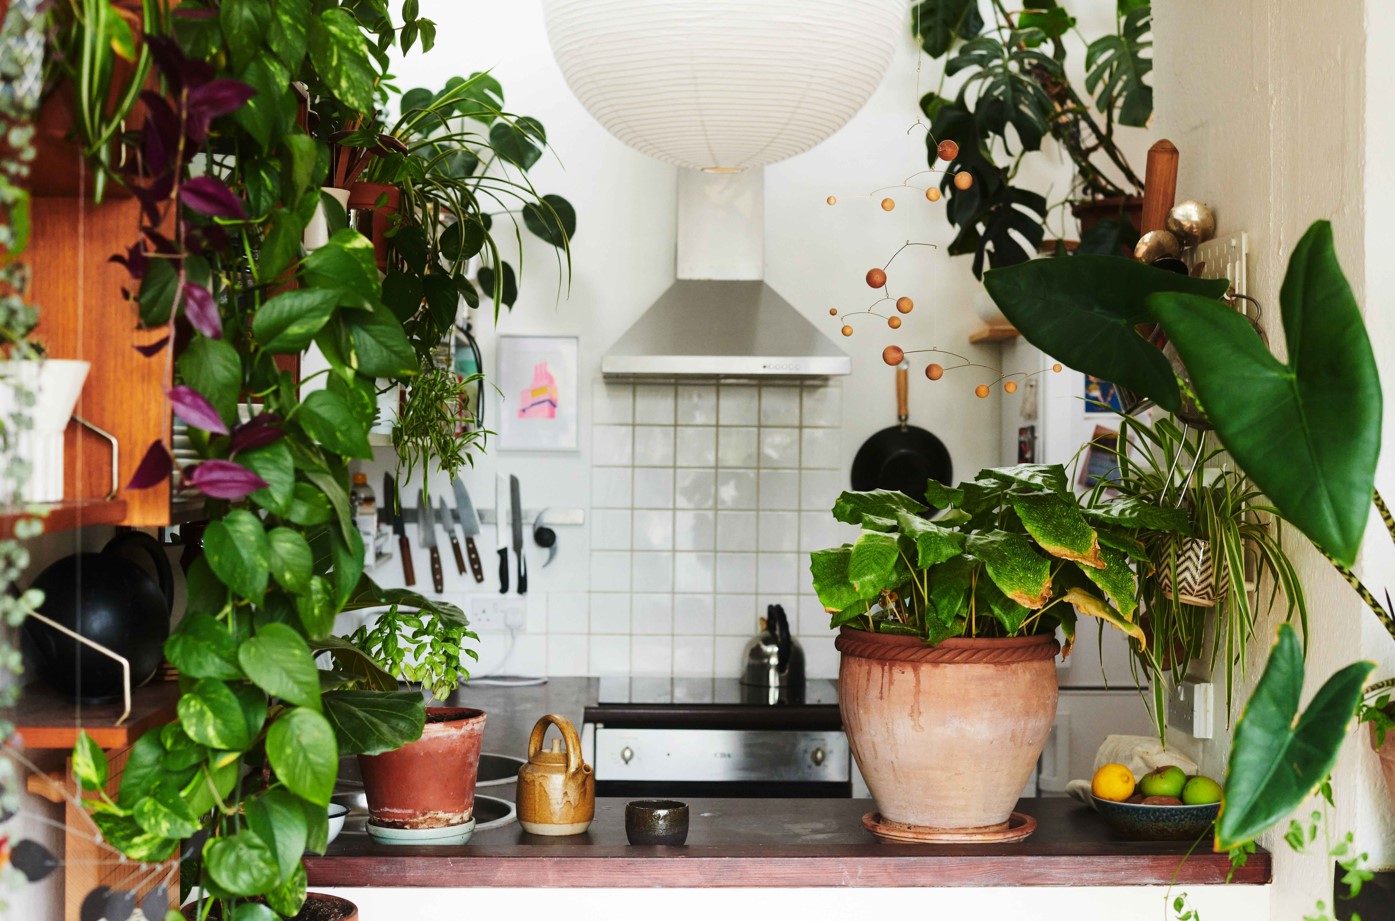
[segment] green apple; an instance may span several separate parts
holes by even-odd
[[[1155,796],[1170,797],[1180,797],[1187,782],[1187,776],[1182,769],[1174,765],[1170,765],[1155,770],[1144,776],[1139,786],[1140,791],[1147,797]]]
[[[1213,779],[1203,776],[1196,776],[1187,781],[1181,792],[1181,799],[1185,805],[1206,805],[1219,802],[1222,798],[1223,791],[1221,786]]]

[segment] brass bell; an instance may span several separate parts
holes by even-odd
[[[1207,204],[1193,200],[1188,200],[1177,204],[1169,211],[1165,223],[1166,230],[1173,234],[1183,247],[1192,247],[1211,239],[1215,235],[1216,221],[1214,213]]]
[[[1170,257],[1174,258],[1180,255],[1181,245],[1176,236],[1166,230],[1153,230],[1142,235],[1135,246],[1134,251],[1134,259],[1150,265],[1160,258]]]

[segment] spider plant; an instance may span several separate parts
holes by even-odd
[[[1135,660],[1152,681],[1158,731],[1164,732],[1162,699],[1167,676],[1179,681],[1191,660],[1204,659],[1210,671],[1224,666],[1227,712],[1232,698],[1237,668],[1244,674],[1244,649],[1255,633],[1257,611],[1249,592],[1268,585],[1270,608],[1283,595],[1286,621],[1297,618],[1306,640],[1307,610],[1303,589],[1282,542],[1283,518],[1205,432],[1179,425],[1169,417],[1151,423],[1139,416],[1120,416],[1120,436],[1112,452],[1117,462],[1118,479],[1099,485],[1091,502],[1102,502],[1108,488],[1124,499],[1161,508],[1186,510],[1190,529],[1185,535],[1139,533],[1153,556],[1153,570],[1138,580],[1138,599],[1143,612],[1147,645],[1134,647]],[[1182,536],[1208,541],[1216,586],[1213,622],[1208,625],[1207,608],[1181,601],[1182,593],[1169,590],[1178,584]]]

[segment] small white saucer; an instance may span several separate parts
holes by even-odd
[[[370,819],[366,824],[366,831],[376,842],[389,845],[426,845],[430,846],[459,845],[467,843],[473,835],[476,824],[473,817],[465,823],[452,826],[418,829],[406,829],[377,826]]]

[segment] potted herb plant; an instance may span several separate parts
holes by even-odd
[[[1147,0],[1119,2],[1115,32],[1090,40],[1086,52],[1086,93],[1079,92],[1066,74],[1067,46],[1076,21],[1065,6],[1054,2],[1034,4],[1018,11],[994,0],[986,21],[976,0],[921,0],[912,10],[912,28],[925,54],[945,61],[945,76],[968,75],[954,99],[931,91],[919,103],[930,122],[928,137],[930,167],[942,159],[954,160],[975,177],[971,185],[961,189],[946,172],[940,189],[949,199],[945,217],[959,230],[948,251],[953,255],[972,254],[974,274],[981,277],[986,259],[995,268],[1032,259],[1041,243],[1050,207],[1044,194],[1022,186],[1017,177],[1023,159],[1038,152],[1048,137],[1056,141],[1075,169],[1074,185],[1066,197],[1080,221],[1081,245],[1086,251],[1116,252],[1136,238],[1144,183],[1130,165],[1114,134],[1119,127],[1137,128],[1146,125],[1153,109],[1152,89],[1145,80],[1151,69],[1151,8]]]
[[[370,816],[371,827],[409,829],[458,828],[471,820],[486,713],[476,709],[438,706],[427,708],[421,737],[394,750],[358,755]],[[464,645],[465,641],[477,639],[459,610],[439,603],[430,611],[403,611],[395,606],[347,638],[350,644],[397,679],[415,686],[438,701],[445,701],[469,675],[462,665],[462,654],[477,658],[475,650]]]
[[[840,707],[853,752],[885,822],[974,836],[997,834],[1007,822],[1050,732],[1057,703],[1055,629],[1061,629],[1068,649],[1074,639],[1077,612],[1102,619],[1142,643],[1145,637],[1136,621],[1136,567],[1150,565],[1150,555],[1134,534],[1145,516],[1152,529],[1178,530],[1186,525],[1183,513],[1123,501],[1082,509],[1061,465],[1027,465],[981,471],[976,478],[952,488],[930,481],[924,504],[895,491],[845,492],[832,507],[835,519],[862,527],[854,543],[812,554],[813,585],[838,630]]]
[[[1154,712],[1160,735],[1165,741],[1166,673],[1179,678],[1191,660],[1204,657],[1211,669],[1223,662],[1228,711],[1237,667],[1243,668],[1245,644],[1253,639],[1258,613],[1249,595],[1260,583],[1272,586],[1271,604],[1282,596],[1286,604],[1285,620],[1297,620],[1307,636],[1307,607],[1303,588],[1282,543],[1283,519],[1243,472],[1224,462],[1223,451],[1201,430],[1180,427],[1169,417],[1151,423],[1140,416],[1120,415],[1118,440],[1100,448],[1113,454],[1117,476],[1098,486],[1087,503],[1127,499],[1138,505],[1183,511],[1187,527],[1177,532],[1150,533],[1145,528],[1135,535],[1148,546],[1154,565],[1139,578],[1140,623],[1147,638],[1146,645],[1134,648],[1136,659],[1150,677],[1154,692]],[[1205,646],[1209,609],[1214,609],[1209,650]]]

